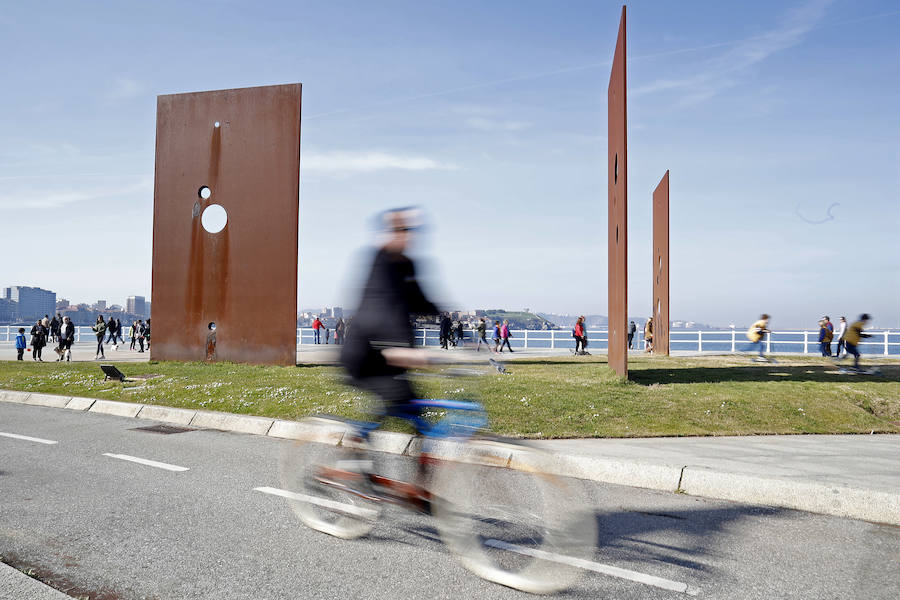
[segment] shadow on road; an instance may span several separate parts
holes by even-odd
[[[880,376],[871,375],[845,374],[840,373],[837,366],[804,365],[800,366],[784,366],[777,364],[762,365],[731,367],[708,367],[635,369],[629,371],[629,380],[642,385],[681,383],[761,382],[787,381],[806,382],[888,381],[900,381],[900,365],[884,365]]]

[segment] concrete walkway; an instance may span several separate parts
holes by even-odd
[[[61,592],[29,576],[10,566],[0,562],[0,599],[19,600],[71,600],[72,597]]]

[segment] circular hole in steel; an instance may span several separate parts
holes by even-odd
[[[208,329],[211,331],[215,331],[216,330],[216,326],[215,322],[210,322],[208,325]]]
[[[217,121],[214,124],[215,129],[220,127],[220,123],[221,122]]]
[[[198,196],[203,199],[209,199],[211,196],[211,189],[207,186],[201,186],[198,191]]]
[[[221,205],[216,204],[212,204],[203,210],[201,217],[201,223],[204,229],[210,233],[217,233],[223,230],[227,223],[227,213]]]

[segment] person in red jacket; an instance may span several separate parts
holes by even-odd
[[[314,329],[314,344],[320,344],[320,331],[324,326],[317,316],[312,324],[312,328]]]

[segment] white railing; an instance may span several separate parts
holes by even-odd
[[[744,352],[750,344],[742,330],[671,330],[670,335],[670,350],[702,352]],[[574,349],[574,340],[569,329],[554,330],[511,330],[510,343],[513,349]],[[766,336],[766,353],[807,354],[819,352],[818,331],[774,331]],[[864,354],[900,355],[900,331],[867,331],[872,337],[864,339],[859,345]],[[415,329],[415,346],[440,346],[440,335],[437,329],[420,329]],[[608,330],[587,330],[589,349],[607,350]],[[297,345],[313,344],[314,336],[312,328],[297,328]],[[641,331],[635,335],[633,347],[639,350],[646,349]],[[476,331],[468,329],[464,332],[466,343],[476,342],[478,335]],[[838,341],[835,337],[831,344],[832,352],[836,351]],[[321,344],[325,343],[324,329],[320,336]],[[489,329],[487,337],[490,344],[492,334]],[[335,340],[331,331],[331,344]]]
[[[712,352],[718,353],[746,351],[749,344],[742,330],[671,330],[670,335],[670,349],[674,351]],[[554,330],[511,330],[510,343],[513,349],[574,349],[574,340],[569,329]],[[766,335],[766,352],[784,354],[815,354],[819,352],[818,331],[775,331]],[[872,336],[864,339],[859,345],[864,354],[878,354],[886,356],[900,356],[900,331],[881,330],[866,332]],[[439,346],[440,338],[438,329],[420,329],[415,329],[415,344],[419,346]],[[608,330],[587,330],[589,350],[607,350]],[[297,328],[297,344],[306,346],[314,343],[313,328]],[[97,340],[94,333],[88,326],[76,326],[76,342]],[[0,326],[0,341],[13,342],[19,326]],[[645,348],[642,332],[635,334],[634,348],[640,350]],[[477,341],[477,331],[465,330],[466,342]],[[129,341],[128,328],[123,325],[122,337]],[[838,340],[834,339],[831,344],[832,352],[836,351]],[[323,329],[320,335],[321,343],[326,343],[325,334]],[[330,343],[334,343],[334,331],[330,330]],[[26,328],[26,335],[30,341],[30,324]],[[487,336],[490,344],[491,331]]]

